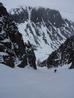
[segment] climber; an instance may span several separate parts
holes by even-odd
[[[54,69],[54,73],[58,72],[57,71],[57,69]]]

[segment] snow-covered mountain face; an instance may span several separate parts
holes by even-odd
[[[34,51],[30,51],[30,53],[28,53],[28,48],[30,49],[32,48],[36,50],[35,52],[36,54],[37,60],[41,60],[41,61],[47,58],[48,56],[50,57],[54,52],[49,56],[49,54],[53,51],[55,50],[60,51],[58,50],[57,50],[60,45],[69,37],[74,35],[74,23],[67,20],[68,19],[63,19],[59,12],[55,10],[48,9],[42,8],[32,8],[30,7],[13,9],[10,13],[10,15],[7,11],[5,7],[1,4],[0,9],[0,63],[3,63],[8,65],[12,67],[14,67],[20,65],[24,67],[28,64],[35,65],[34,62],[29,62],[29,60],[32,61],[36,61],[36,60],[35,56]],[[57,56],[58,51],[55,55]],[[25,43],[23,42],[29,42],[27,43],[29,44]],[[29,47],[32,45],[34,47]],[[60,54],[59,56],[57,57],[60,58]],[[27,56],[28,58],[28,63],[27,60]],[[59,51],[59,54],[61,53]],[[64,60],[66,58],[65,56]],[[23,34],[23,39],[22,37]],[[64,48],[63,46],[62,48]],[[24,41],[23,40],[24,38]],[[35,58],[32,58],[33,57]],[[50,65],[50,62],[49,63]]]
[[[26,67],[24,66],[28,64],[24,62],[26,61],[26,59],[25,55],[26,57],[26,45],[23,40],[21,33],[19,32],[15,22],[13,21],[9,15],[9,14],[6,9],[3,5],[4,4],[0,3],[0,63],[6,64],[7,65],[13,68],[17,65],[22,64],[23,62],[23,67]]]
[[[10,11],[12,19],[16,21],[15,22],[18,24],[19,31],[22,33],[24,41],[27,42],[29,40],[32,44],[36,46],[37,48],[36,54],[37,58],[38,59],[42,60],[48,57],[48,53],[49,54],[54,50],[55,50],[69,37],[73,35],[74,35],[74,23],[73,23],[70,21],[66,19],[63,19],[60,13],[59,12],[59,11],[48,9],[50,8],[41,8],[43,7],[36,8],[28,7],[24,8],[23,7],[19,8],[13,9]]]
[[[53,67],[58,67],[59,65],[62,66],[65,64],[67,64],[71,63],[70,69],[74,68],[74,36],[69,37],[71,38],[67,38],[67,39],[58,49],[51,53],[47,59],[40,64],[40,66],[47,66],[48,68]]]

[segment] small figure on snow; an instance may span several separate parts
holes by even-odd
[[[54,72],[55,74],[57,71],[57,69],[55,69]]]

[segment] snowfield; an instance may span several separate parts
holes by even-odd
[[[27,67],[23,69],[17,68],[17,67],[13,69],[10,68],[4,65],[0,64],[0,98],[74,98],[74,70],[70,70],[66,68],[68,67],[58,68],[57,67],[57,71],[55,74],[54,69],[51,69],[49,70],[45,68],[38,68],[38,70],[33,70],[32,68],[28,67]]]

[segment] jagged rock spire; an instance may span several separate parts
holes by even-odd
[[[0,17],[3,16],[8,16],[9,15],[6,9],[0,1]]]
[[[3,5],[0,1],[0,6],[4,6]]]

